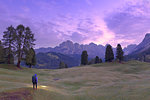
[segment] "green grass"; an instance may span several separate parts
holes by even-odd
[[[42,69],[35,69],[25,68],[19,69],[17,68],[13,65],[0,65],[0,99],[8,100],[12,99],[27,100],[150,100],[150,64],[148,63],[141,62],[137,61],[128,61],[130,62],[116,63],[118,62],[104,63],[98,64],[79,67],[74,67],[74,68],[54,70]],[[32,87],[31,78],[34,73],[35,75],[35,72],[38,76],[38,90],[33,90]]]

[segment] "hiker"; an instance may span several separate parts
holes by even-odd
[[[37,81],[38,83],[37,75],[36,74],[32,76],[33,90],[35,87],[36,84],[36,90],[37,88]]]

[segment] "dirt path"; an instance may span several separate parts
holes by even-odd
[[[39,84],[38,87],[38,89],[42,89],[50,92],[56,92],[64,95],[68,95],[68,94],[65,90],[56,88],[52,86],[48,86]],[[33,85],[32,87],[32,84],[26,84],[28,88],[29,86],[32,90]]]
[[[37,91],[32,89],[32,85],[30,84],[26,84],[26,88],[22,88],[10,90],[4,92],[0,92],[0,100],[32,100],[33,98],[34,92]],[[69,95],[67,93],[62,90],[58,89],[54,87],[42,85],[38,85],[38,89],[42,89],[50,92],[55,92],[60,93],[64,95]]]
[[[18,89],[14,91],[4,92],[0,93],[0,100],[32,100],[32,93],[31,89],[27,88],[22,88],[24,89]]]

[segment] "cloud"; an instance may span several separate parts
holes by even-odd
[[[134,43],[138,44],[137,43],[141,42],[141,41],[146,33],[150,31],[150,5],[150,1],[145,0],[141,0],[137,2],[134,0],[133,0],[134,2],[127,3],[123,8],[121,8],[107,15],[104,20],[105,20],[107,26],[109,30],[110,30],[115,33],[116,33],[116,37],[117,35],[119,36],[115,38],[120,42],[125,44]],[[117,39],[118,38],[120,39]]]
[[[86,36],[85,38],[82,34],[80,34],[77,32],[73,32],[71,36],[70,37],[71,40],[75,42],[83,42],[81,41],[85,40]]]
[[[98,5],[95,9],[88,5],[92,5],[93,6],[100,0],[97,0],[97,2],[93,2],[92,0],[82,0],[81,2],[75,1],[73,2],[69,0],[65,0],[66,2],[61,1],[57,2],[56,0],[46,1],[39,0],[39,1],[34,2],[34,0],[31,0],[30,4],[28,7],[26,0],[23,5],[22,2],[16,4],[17,8],[18,7],[16,12],[14,12],[10,9],[8,5],[4,4],[0,6],[0,10],[3,14],[0,13],[0,23],[1,21],[0,28],[0,32],[2,33],[8,26],[12,25],[16,27],[16,25],[21,24],[31,27],[31,29],[35,34],[36,40],[36,48],[41,47],[48,47],[53,46],[53,47],[66,40],[71,40],[74,42],[82,43],[87,44],[91,42],[104,45],[108,43],[114,46],[118,43],[123,43],[121,44],[125,45],[136,42],[134,38],[133,38],[135,34],[138,34],[138,37],[136,39],[140,37],[140,34],[142,34],[150,29],[150,26],[148,22],[149,18],[149,7],[147,3],[137,3],[133,2],[127,5],[120,9],[108,14],[103,20],[103,16],[99,15],[99,12],[101,12],[101,7],[100,9]],[[11,4],[11,7],[16,9],[14,5],[12,6]],[[100,1],[102,2],[100,3],[108,3],[106,2]],[[21,6],[17,6],[17,4],[19,5]],[[113,2],[113,0],[110,1]],[[2,6],[5,5],[4,7]]]
[[[29,12],[31,10],[27,7],[22,7],[22,10],[25,12]]]
[[[89,0],[85,0],[88,5],[92,5],[92,2]]]
[[[23,24],[25,26],[29,26],[31,29],[34,34],[35,32],[36,43],[35,41],[36,45],[36,48],[41,47],[46,47],[55,46],[61,42],[62,42],[58,36],[59,33],[57,32],[55,32],[55,27],[56,29],[57,25],[53,23],[48,21],[48,23],[46,20],[46,22],[42,20],[36,21],[37,20],[33,20],[29,17],[27,17],[20,15],[15,15],[17,16],[13,16],[6,18],[8,17],[4,18],[0,17],[0,21],[1,23],[0,28],[0,32],[3,33],[5,31],[8,26],[13,25],[15,27],[20,24]],[[2,37],[2,35],[4,34],[1,34],[1,39]]]
[[[98,43],[96,44],[101,44],[105,45],[105,44],[110,42],[114,37],[114,33],[113,33],[107,29],[107,27],[102,19],[97,16],[83,13],[79,15],[78,14],[76,15],[68,13],[61,14],[52,13],[55,11],[52,11],[54,6],[55,5],[51,5],[51,2],[46,3],[41,1],[42,2],[37,2],[33,5],[35,6],[35,5],[39,6],[38,10],[36,13],[32,14],[31,12],[35,10],[36,9],[31,9],[30,7],[25,5],[23,6],[21,6],[21,12],[12,12],[7,5],[3,7],[3,6],[0,7],[0,11],[4,12],[3,13],[1,17],[0,15],[0,22],[1,22],[0,26],[0,30],[1,34],[8,26],[12,25],[15,27],[20,24],[22,24],[30,27],[33,33],[35,33],[36,43],[36,48],[41,47],[48,47],[52,46],[53,47],[57,45],[61,42],[68,40],[68,39],[73,41],[75,42],[87,44],[91,42]],[[55,15],[53,17],[49,17],[48,11],[49,12]],[[54,2],[53,2],[54,4],[56,3]],[[35,15],[37,14],[38,16]],[[1,35],[2,38],[2,33]]]
[[[106,30],[106,25],[103,25],[106,23],[103,23],[97,19],[93,17],[86,17],[84,16],[80,17],[76,17],[69,15],[59,15],[54,22],[54,23],[58,25],[55,27],[54,25],[54,30],[52,31],[56,31],[54,32],[59,33],[58,36],[60,39],[64,41],[68,39],[73,41],[76,42],[80,43],[87,44],[91,42],[93,42],[98,44],[102,43],[100,44],[105,44],[105,43],[110,41],[110,39],[114,38],[114,34],[110,32],[108,32],[107,28]],[[106,41],[107,40],[109,41]]]

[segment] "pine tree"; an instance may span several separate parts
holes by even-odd
[[[100,57],[99,62],[102,63],[102,59]]]
[[[100,63],[99,57],[97,55],[95,58],[95,64]]]
[[[3,41],[3,43],[5,50],[5,56],[6,60],[5,58],[6,62],[6,63],[10,64],[14,63],[13,58],[14,60],[14,52],[15,48],[14,45],[15,41],[14,43],[16,35],[16,31],[14,27],[12,26],[11,26],[6,29],[7,30],[2,33],[4,33],[2,41]]]
[[[119,61],[120,63],[123,59],[123,55],[124,53],[120,44],[118,44],[117,47],[116,55],[116,59],[120,60]]]
[[[32,65],[35,66],[37,62],[36,61],[36,54],[33,48],[34,53],[32,61]]]
[[[24,55],[25,57],[25,55],[29,49],[33,47],[35,44],[34,45],[35,38],[34,40],[34,35],[30,29],[31,28],[27,27],[26,28],[22,25],[18,25],[16,29],[16,53],[18,58],[17,67],[20,67],[20,64],[23,58]]]
[[[29,68],[31,68],[33,64],[34,67],[36,65],[36,61],[35,52],[33,48],[30,48],[26,55],[26,59],[25,62],[26,60],[26,65],[29,65]]]
[[[69,65],[65,64],[65,68],[68,68],[68,66]]]
[[[114,58],[114,54],[112,48],[112,46],[111,45],[107,45],[105,53],[105,62],[112,62]]]
[[[59,68],[60,69],[66,68],[67,66],[64,62],[60,61]]]
[[[9,49],[8,48],[4,48],[4,63],[7,64],[14,64],[14,55],[12,51],[9,52],[11,52],[8,56]]]
[[[2,44],[0,40],[0,64],[4,63],[4,49]]]
[[[87,65],[88,63],[88,56],[87,51],[83,51],[81,57],[81,65]]]

